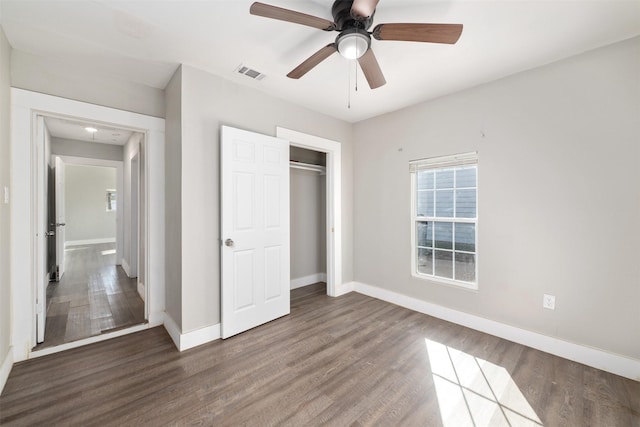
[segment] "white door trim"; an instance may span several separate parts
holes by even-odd
[[[341,144],[338,142],[280,127],[276,127],[276,137],[290,141],[289,145],[326,153],[326,211],[327,273],[327,295],[336,297],[344,293],[341,288],[342,282],[342,234],[341,221],[342,217],[341,202]]]
[[[32,133],[34,120],[40,115],[81,119],[133,130],[145,134],[146,150],[144,170],[147,189],[145,193],[147,210],[144,220],[148,226],[145,241],[147,262],[146,263],[148,323],[145,328],[162,324],[165,304],[164,267],[164,119],[14,88],[11,88],[11,184],[12,188],[11,217],[12,236],[10,246],[11,261],[12,315],[12,342],[15,362],[30,358],[35,342],[35,296],[37,233],[32,220],[37,214],[37,195],[34,189],[38,170],[33,153],[37,152],[36,139]]]

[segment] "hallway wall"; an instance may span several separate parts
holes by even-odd
[[[83,244],[93,241],[99,242],[116,241],[116,211],[106,211],[106,189],[116,189],[116,168],[101,167],[66,164],[65,169],[65,185],[66,245]],[[116,203],[121,203],[122,195],[118,194]]]

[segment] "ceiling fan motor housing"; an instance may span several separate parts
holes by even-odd
[[[360,17],[352,15],[351,10],[352,10],[353,0],[336,0],[332,7],[332,15],[337,28],[340,31],[353,28],[361,29],[366,31],[371,27],[375,13],[368,17]]]

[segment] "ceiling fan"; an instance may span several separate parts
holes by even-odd
[[[323,47],[286,75],[297,80],[334,53],[338,52],[347,59],[357,59],[371,89],[377,88],[387,83],[371,47],[371,36],[377,40],[409,41],[454,44],[459,38],[463,28],[462,24],[397,23],[379,24],[372,31],[368,31],[372,24],[378,0],[336,0],[332,7],[333,21],[299,12],[258,2],[253,3],[250,8],[250,14],[290,22],[312,27],[327,31],[339,31],[335,42]]]

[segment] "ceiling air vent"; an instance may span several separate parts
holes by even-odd
[[[261,80],[266,77],[266,75],[248,67],[241,65],[235,70],[239,73],[249,77],[256,80]]]

